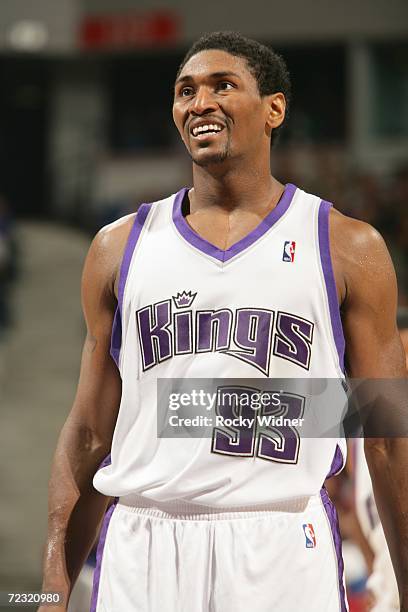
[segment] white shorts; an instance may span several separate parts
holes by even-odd
[[[94,581],[91,612],[249,612],[346,612],[348,608],[345,595],[341,545],[336,512],[326,493],[323,489],[320,495],[266,507],[227,512],[194,507],[179,502],[150,505],[145,500],[144,507],[125,505],[121,499],[107,511],[100,538]]]

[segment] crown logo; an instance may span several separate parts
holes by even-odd
[[[191,306],[197,294],[197,292],[193,294],[191,291],[185,292],[187,291],[182,291],[184,292],[179,293],[178,292],[176,296],[172,296],[175,304],[177,308],[187,308]]]

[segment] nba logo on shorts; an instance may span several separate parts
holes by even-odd
[[[284,245],[283,252],[282,260],[286,262],[294,262],[295,254],[296,242],[294,241],[285,241]]]
[[[314,548],[316,545],[316,539],[314,529],[312,524],[303,524],[303,528],[306,540],[306,548]]]

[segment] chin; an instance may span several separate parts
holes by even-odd
[[[203,150],[199,153],[190,153],[193,162],[198,166],[205,167],[210,165],[223,163],[228,157],[228,151],[212,152]]]

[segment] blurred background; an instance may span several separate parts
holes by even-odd
[[[273,153],[272,171],[282,182],[290,181],[333,202],[342,212],[370,222],[384,235],[398,273],[400,306],[408,306],[408,3],[404,0],[313,1],[287,0],[282,3],[253,0],[249,3],[227,0],[215,4],[159,0],[2,0],[0,7],[0,390],[1,412],[0,449],[0,590],[39,589],[42,551],[46,529],[47,485],[51,459],[58,433],[74,397],[84,331],[80,308],[80,274],[91,237],[101,226],[137,208],[141,202],[158,199],[191,183],[190,163],[171,120],[172,88],[176,70],[188,46],[205,31],[232,29],[270,45],[285,56],[293,81],[293,103],[288,123]],[[344,534],[351,548],[346,563],[353,610],[364,610],[364,562],[344,522]],[[341,503],[346,510],[352,503],[351,485],[346,477],[341,487]]]

